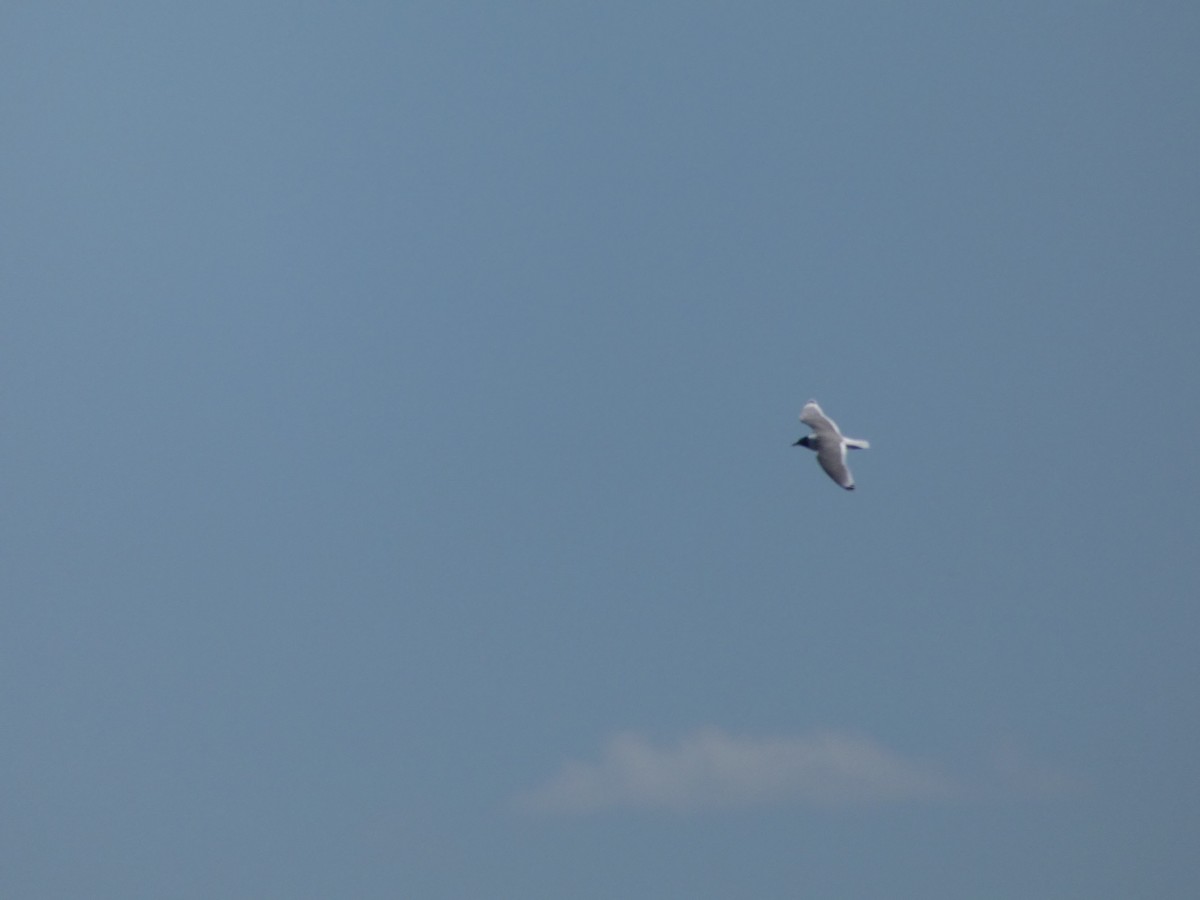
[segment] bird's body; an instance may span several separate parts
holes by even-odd
[[[804,407],[800,415],[800,421],[811,428],[813,433],[795,442],[794,446],[803,446],[816,451],[819,464],[835,483],[847,490],[855,489],[853,477],[846,463],[846,449],[869,449],[869,442],[844,437],[835,422],[826,416],[816,401],[810,400]]]

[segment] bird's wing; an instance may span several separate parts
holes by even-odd
[[[828,436],[840,443],[841,439],[841,434],[835,422],[826,416],[815,401],[811,401],[804,406],[800,416],[800,421],[812,428],[816,434],[823,437]]]
[[[846,463],[846,445],[840,441],[821,441],[818,450],[818,459],[819,463],[826,473],[841,487],[848,490],[854,489],[854,482],[853,477]]]

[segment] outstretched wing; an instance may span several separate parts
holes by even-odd
[[[842,437],[836,423],[825,415],[818,404],[814,401],[809,401],[804,407],[800,415],[800,422],[811,427],[818,436],[823,438],[828,436],[840,444]]]
[[[846,445],[841,440],[836,441],[821,441],[818,450],[818,462],[824,470],[838,485],[847,490],[854,490],[854,484],[853,477],[846,463]]]

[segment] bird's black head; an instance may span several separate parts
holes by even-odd
[[[792,446],[802,446],[813,450],[813,446],[810,442],[811,435],[805,436],[796,441]]]

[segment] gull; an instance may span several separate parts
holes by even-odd
[[[793,446],[803,446],[816,451],[818,462],[827,474],[840,486],[847,490],[853,490],[855,486],[852,474],[846,464],[846,449],[868,449],[869,441],[845,438],[833,420],[827,417],[815,400],[810,400],[804,407],[800,415],[800,421],[812,428],[813,433],[798,440]]]

